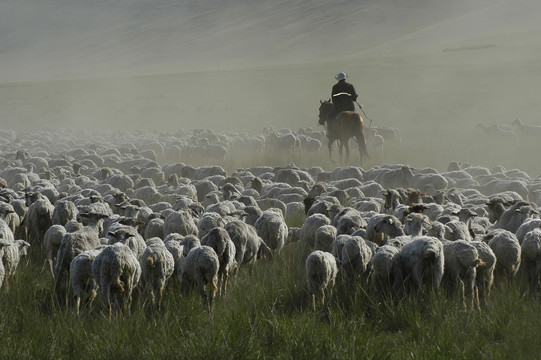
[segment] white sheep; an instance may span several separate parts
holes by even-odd
[[[330,225],[323,225],[317,229],[315,233],[314,248],[317,250],[321,250],[329,253],[332,249],[333,243],[337,236],[337,230],[334,226]]]
[[[424,227],[430,227],[430,221],[428,216],[418,213],[412,213],[407,215],[404,221],[404,233],[413,237],[418,236],[422,236]]]
[[[330,225],[331,221],[328,217],[320,213],[316,213],[311,215],[306,218],[301,228],[290,228],[288,232],[287,243],[293,242],[301,240],[310,248],[314,248],[315,236],[317,230],[322,226],[326,225]]]
[[[284,245],[288,236],[288,228],[282,213],[279,209],[271,208],[263,212],[259,219],[255,222],[254,226],[258,234],[261,238],[273,252],[279,253]]]
[[[372,268],[371,279],[372,286],[376,294],[380,295],[391,292],[395,293],[401,285],[402,278],[400,273],[399,250],[397,247],[390,245],[385,245],[378,248],[372,258],[370,263]]]
[[[340,267],[345,278],[350,279],[350,280],[357,276],[363,278],[369,275],[370,269],[370,262],[373,255],[373,251],[361,237],[355,236],[350,236],[343,245],[341,254],[339,258],[340,262]]]
[[[92,263],[96,256],[100,253],[102,249],[95,249],[91,250],[88,250],[81,253],[74,258],[70,264],[70,276],[72,289],[75,297],[76,311],[79,315],[81,299],[84,293],[89,293],[88,301],[87,301],[89,308],[97,295],[98,285],[94,279],[92,271]]]
[[[468,299],[468,305],[473,308],[475,295],[476,268],[483,263],[480,258],[476,247],[471,245],[470,241],[460,240],[454,241],[445,241],[444,246],[445,264],[443,281],[449,284],[449,294],[454,293],[457,288],[463,305],[466,305],[466,296]]]
[[[61,244],[64,236],[67,232],[63,225],[52,225],[47,231],[44,236],[44,245],[46,253],[46,257],[50,267],[51,273],[54,277],[54,271],[53,264],[56,259],[56,255]]]
[[[205,236],[201,238],[201,244],[209,246],[214,249],[218,257],[220,264],[218,274],[218,288],[221,296],[225,296],[227,289],[227,283],[230,272],[236,271],[237,265],[235,260],[236,250],[235,246],[228,233],[223,227],[215,227],[208,232]]]
[[[175,262],[172,254],[167,249],[164,241],[157,237],[152,237],[147,242],[147,246],[140,259],[142,278],[146,287],[150,293],[152,305],[157,305],[160,307],[166,282],[173,273],[175,268]]]
[[[258,258],[262,257],[265,254],[272,256],[271,250],[258,235],[254,227],[239,220],[234,220],[226,224],[224,228],[228,233],[235,246],[236,252],[234,257],[238,267],[242,264],[254,264]]]
[[[23,240],[19,240],[11,241],[3,239],[0,242],[0,253],[3,271],[4,271],[4,274],[0,274],[1,279],[0,286],[4,285],[7,291],[9,289],[9,280],[15,273],[21,258],[27,255],[28,249],[31,245],[29,243]]]
[[[520,266],[521,260],[521,248],[516,236],[511,232],[506,230],[496,229],[487,234],[490,239],[488,244],[493,251],[497,259],[495,271],[498,275],[502,275],[510,279],[516,275]]]
[[[469,243],[477,249],[479,257],[482,262],[477,266],[476,273],[476,285],[475,300],[477,308],[486,303],[486,300],[490,293],[494,278],[494,272],[496,264],[496,256],[490,247],[485,242],[479,241],[473,241]]]
[[[521,251],[522,261],[521,265],[528,278],[532,292],[536,292],[539,287],[539,282],[541,279],[541,229],[536,228],[525,235],[521,245]]]
[[[197,286],[201,297],[205,300],[209,314],[213,310],[214,298],[217,291],[217,285],[219,265],[219,260],[217,254],[211,247],[203,245],[203,246],[193,247],[181,263],[181,270],[179,275],[179,281],[181,288],[187,290],[194,282]],[[205,291],[205,286],[209,283],[208,296]]]
[[[141,267],[139,262],[129,247],[121,243],[115,243],[115,244],[107,246],[98,254],[92,263],[92,271],[94,279],[99,286],[104,297],[110,318],[112,315],[113,304],[117,305],[119,309],[123,309],[127,307],[131,304],[133,290],[139,282],[141,275]]]
[[[423,291],[427,283],[434,291],[439,288],[443,276],[444,268],[444,256],[443,245],[440,240],[433,237],[425,236],[419,236],[404,244],[399,254],[402,267],[402,273],[405,278],[410,273],[418,289]]]
[[[314,312],[316,309],[316,297],[320,299],[321,304],[324,305],[325,299],[325,291],[331,292],[334,286],[336,277],[338,272],[338,269],[335,257],[332,254],[318,250],[314,250],[307,258],[305,263],[308,288],[312,301],[312,308]]]

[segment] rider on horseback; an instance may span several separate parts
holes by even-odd
[[[334,123],[338,114],[343,111],[355,111],[354,103],[357,99],[358,96],[353,85],[347,82],[346,83],[347,73],[341,72],[335,75],[335,79],[339,81],[332,87],[332,98],[333,108],[329,112],[327,116],[327,136],[329,137],[334,134]]]

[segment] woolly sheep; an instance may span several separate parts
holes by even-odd
[[[308,288],[312,301],[312,310],[316,311],[316,297],[320,299],[321,305],[324,305],[325,299],[325,291],[331,292],[334,286],[336,277],[338,272],[338,269],[335,257],[331,253],[316,250],[308,255],[305,263]]]
[[[380,295],[391,292],[396,292],[400,286],[402,278],[400,274],[399,251],[397,247],[390,245],[384,245],[376,250],[376,251],[370,262],[372,270],[371,277],[371,283],[376,294]]]
[[[64,236],[67,232],[63,225],[52,225],[47,231],[44,236],[44,245],[46,253],[46,257],[52,274],[54,277],[54,271],[53,264],[56,259],[56,255],[61,244]]]
[[[209,246],[203,245],[192,249],[181,263],[181,270],[179,276],[179,281],[182,289],[187,290],[191,283],[196,283],[200,294],[206,303],[208,312],[212,312],[214,302],[214,298],[217,291],[217,285],[219,266],[219,260],[215,251]],[[205,286],[209,284],[208,296],[205,291]]]
[[[23,240],[19,240],[11,241],[3,239],[0,242],[0,252],[2,265],[4,273],[0,282],[0,286],[3,285],[9,291],[9,280],[15,273],[21,258],[27,255],[28,249],[31,245],[29,243]]]
[[[254,224],[257,233],[270,249],[277,253],[279,253],[284,245],[288,236],[288,229],[281,211],[272,207],[271,209],[265,210],[260,217]]]
[[[115,243],[115,244],[107,246],[98,254],[92,263],[92,271],[94,279],[99,286],[104,297],[106,305],[108,309],[109,317],[112,316],[113,305],[117,305],[119,309],[123,309],[130,305],[132,300],[132,293],[139,281],[141,276],[141,267],[139,262],[129,247],[121,243]]]
[[[337,236],[337,230],[334,226],[330,225],[323,225],[317,229],[315,233],[314,248],[317,250],[321,250],[327,252],[331,252],[334,241]]]
[[[479,241],[472,241],[470,244],[476,248],[481,262],[477,267],[476,272],[476,292],[475,297],[476,305],[478,308],[486,302],[486,298],[489,296],[491,288],[493,284],[494,276],[494,271],[496,264],[496,257],[493,251],[485,242]]]
[[[160,307],[162,300],[166,282],[173,273],[175,268],[175,262],[173,256],[168,250],[163,240],[157,237],[152,237],[147,242],[147,246],[140,259],[141,271],[142,272],[141,276],[144,283],[150,294],[152,305],[157,305]]]
[[[463,305],[466,305],[466,298],[468,298],[468,305],[473,308],[474,302],[476,275],[476,267],[483,263],[479,257],[477,248],[468,241],[462,240],[445,241],[443,246],[445,256],[444,275],[443,280],[449,284],[449,293],[454,293],[457,288]]]
[[[254,227],[239,220],[233,220],[225,225],[224,228],[228,233],[235,246],[235,260],[238,267],[242,264],[252,264],[256,262],[256,260],[265,254],[272,254],[271,250],[257,234],[256,230]]]
[[[539,282],[541,278],[541,229],[536,228],[525,235],[521,245],[521,252],[522,260],[521,265],[528,278],[532,292],[536,292],[539,287]]]
[[[439,288],[443,276],[444,268],[444,256],[443,245],[437,238],[426,236],[420,236],[413,239],[402,247],[399,254],[402,267],[402,272],[404,276],[411,274],[414,282],[419,290],[423,291],[427,282],[431,288],[435,290]]]
[[[510,279],[515,276],[519,268],[521,261],[521,248],[515,235],[511,232],[503,230],[488,232],[488,238],[493,237],[489,240],[488,244],[493,251],[497,259],[495,271],[497,274],[502,275]]]
[[[88,303],[90,307],[97,294],[98,286],[94,279],[92,272],[92,263],[95,258],[101,251],[101,249],[94,249],[92,250],[88,250],[81,253],[74,258],[70,264],[70,274],[72,290],[74,291],[76,311],[79,315],[81,299],[85,292],[89,292]]]
[[[347,279],[352,279],[357,276],[363,278],[369,275],[370,268],[370,264],[373,254],[372,250],[361,237],[353,237],[353,236],[346,240],[343,246],[341,256],[339,257],[341,270]]]

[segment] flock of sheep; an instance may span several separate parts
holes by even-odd
[[[458,293],[465,305],[480,307],[489,295],[494,279],[515,277],[520,267],[528,276],[533,290],[537,289],[541,272],[541,221],[537,207],[541,201],[541,181],[519,170],[492,169],[461,163],[451,163],[445,173],[429,168],[416,169],[406,165],[383,165],[366,170],[353,166],[340,167],[328,172],[318,166],[302,169],[292,164],[284,167],[256,166],[228,173],[219,165],[193,167],[181,161],[183,152],[193,153],[196,145],[208,150],[220,146],[220,139],[233,136],[201,131],[180,132],[176,134],[126,133],[89,134],[60,129],[30,133],[0,132],[0,283],[7,291],[20,259],[27,254],[29,246],[39,247],[43,262],[48,263],[56,284],[54,290],[57,299],[72,293],[78,312],[83,298],[90,306],[97,295],[103,300],[109,313],[129,306],[135,288],[156,307],[160,307],[165,288],[176,281],[183,292],[196,286],[210,312],[217,296],[226,296],[228,279],[239,274],[239,267],[252,266],[262,257],[275,258],[290,242],[301,241],[310,253],[304,261],[313,310],[324,301],[325,293],[332,290],[338,275],[347,282],[370,283],[376,297],[388,294],[399,296],[414,291],[437,290],[443,282],[451,295]],[[237,143],[228,147],[255,147],[257,137],[237,135]],[[274,144],[295,134],[268,131],[266,141]],[[31,265],[38,269],[43,265],[39,260]]]

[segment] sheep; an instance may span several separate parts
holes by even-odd
[[[259,219],[255,222],[254,226],[258,234],[261,238],[273,252],[279,253],[283,247],[288,236],[288,228],[286,224],[281,211],[274,208],[263,211],[263,212]]]
[[[197,222],[198,234],[199,237],[202,238],[212,229],[216,227],[222,227],[226,224],[224,220],[218,213],[212,212],[205,212]]]
[[[366,221],[362,218],[361,214],[358,210],[351,208],[346,208],[341,211],[333,218],[332,225],[336,227],[337,234],[351,234],[357,230],[366,227]]]
[[[68,221],[76,219],[78,211],[77,208],[73,202],[68,200],[60,200],[55,203],[52,215],[52,224],[56,225],[60,225],[64,226]]]
[[[120,224],[119,224],[109,231],[108,230],[106,237],[108,245],[112,245],[115,243],[120,242],[126,245],[133,251],[135,256],[139,259],[142,255],[145,250],[146,246],[147,246],[143,238],[137,231],[134,227]]]
[[[352,236],[346,240],[343,246],[341,256],[339,257],[341,270],[345,278],[350,280],[359,275],[362,279],[368,276],[370,271],[370,262],[373,255],[373,251],[361,237],[356,236]]]
[[[480,123],[476,125],[475,129],[483,131],[488,138],[494,139],[505,142],[511,144],[518,144],[518,138],[517,134],[513,131],[505,127],[500,124],[493,124],[488,126]]]
[[[46,252],[47,262],[49,263],[50,271],[54,278],[54,271],[53,264],[56,259],[56,255],[61,244],[64,236],[67,232],[63,225],[52,225],[47,231],[44,236],[44,245]]]
[[[536,228],[525,235],[521,245],[521,253],[522,259],[521,266],[527,275],[532,293],[536,293],[539,287],[539,282],[541,278],[541,229]]]
[[[52,224],[52,216],[54,211],[54,207],[47,198],[40,198],[34,202],[29,206],[25,221],[29,242],[34,244],[41,243],[45,233]]]
[[[475,300],[477,308],[486,303],[486,298],[490,295],[490,291],[493,284],[494,276],[494,271],[496,264],[496,256],[490,247],[485,242],[479,241],[472,241],[470,244],[476,248],[481,262],[476,269],[476,279],[475,281],[476,285],[474,302]]]
[[[262,257],[265,254],[272,254],[271,250],[257,234],[256,228],[239,220],[233,220],[225,225],[224,228],[228,233],[235,246],[235,260],[238,267],[242,264],[254,264],[258,258]]]
[[[477,248],[467,241],[463,240],[457,240],[455,241],[445,241],[443,245],[445,262],[444,263],[444,272],[443,281],[449,284],[449,294],[453,293],[457,287],[463,305],[466,306],[466,296],[468,299],[468,306],[473,308],[475,295],[476,270],[477,266],[481,265],[482,261],[479,257]]]
[[[228,233],[223,227],[215,227],[208,232],[200,241],[202,245],[206,245],[212,247],[215,251],[220,263],[218,274],[218,288],[221,296],[225,296],[227,289],[227,283],[230,272],[235,272],[237,265],[235,261],[236,250],[235,246]]]
[[[70,263],[76,256],[84,251],[94,249],[100,245],[99,232],[98,230],[99,224],[102,221],[103,215],[91,213],[93,214],[84,214],[90,216],[90,224],[82,229],[72,233],[66,233],[63,238],[57,253],[55,272],[56,279],[55,292],[59,291],[59,287],[65,270],[69,270]]]
[[[164,222],[164,237],[172,233],[178,233],[185,236],[192,234],[198,236],[198,230],[191,213],[185,210],[180,210],[174,212],[167,216]]]
[[[338,270],[338,269],[335,257],[330,253],[319,250],[314,250],[307,258],[305,264],[307,281],[308,283],[308,288],[312,301],[312,309],[315,313],[316,307],[316,297],[320,299],[321,305],[324,305],[325,299],[325,291],[331,292],[334,286]]]
[[[323,225],[318,228],[315,233],[314,246],[315,250],[321,250],[329,253],[332,249],[333,243],[337,236],[337,230],[334,226],[330,225]]]
[[[173,256],[168,250],[163,240],[157,237],[152,237],[147,242],[147,247],[140,258],[141,274],[143,281],[150,293],[152,306],[156,305],[160,308],[166,283],[166,282],[173,273],[175,268],[175,262]]]
[[[430,223],[429,218],[425,215],[417,213],[412,213],[407,215],[404,222],[404,233],[413,237],[423,235],[423,226],[429,227]]]
[[[315,234],[320,227],[324,225],[330,225],[330,219],[324,215],[318,213],[309,216],[306,218],[301,228],[290,228],[288,232],[287,240],[286,242],[288,243],[296,241],[301,240],[310,248],[314,248]]]
[[[29,243],[23,240],[19,240],[11,241],[4,239],[0,240],[0,252],[2,265],[4,272],[1,277],[0,282],[0,286],[4,285],[7,291],[9,288],[9,280],[15,273],[21,258],[27,255],[28,249],[31,245]]]
[[[383,242],[385,242],[389,239],[405,235],[402,225],[398,219],[391,215],[387,215],[376,223],[373,228],[375,233],[383,233]],[[382,245],[382,242],[375,241],[378,245]]]
[[[88,250],[81,253],[74,258],[70,264],[70,272],[71,284],[75,299],[76,311],[79,315],[81,299],[84,292],[89,293],[88,303],[89,307],[92,305],[93,301],[97,295],[98,286],[92,274],[92,263],[95,258],[101,251],[101,249],[95,249],[91,250]]]
[[[434,291],[439,288],[443,276],[444,268],[444,254],[443,245],[437,238],[426,236],[419,236],[406,243],[399,252],[399,257],[402,268],[402,274],[406,276],[411,273],[413,280],[420,291],[424,292],[426,282]]]
[[[209,246],[202,245],[197,247],[192,248],[185,258],[181,263],[181,267],[179,277],[179,282],[182,289],[187,289],[191,283],[196,283],[200,294],[206,304],[208,312],[211,313],[214,305],[214,298],[217,291],[217,285],[219,266],[219,260],[215,251]],[[205,291],[205,286],[209,283],[208,296]]]
[[[506,277],[509,280],[517,274],[521,261],[521,247],[515,235],[507,230],[494,230],[486,235],[489,240],[488,244],[493,251],[497,259],[496,263],[495,272],[499,275]]]
[[[160,218],[152,218],[148,223],[145,228],[143,238],[146,240],[151,239],[149,238],[157,237],[161,239],[164,239],[164,234],[163,230],[164,220]]]
[[[400,273],[399,250],[397,247],[390,245],[383,245],[377,249],[370,262],[372,270],[371,275],[371,284],[376,294],[380,296],[389,292],[394,293],[398,291],[402,278]]]
[[[139,282],[142,270],[139,262],[129,247],[121,243],[115,243],[115,244],[107,246],[97,255],[92,263],[92,272],[94,279],[99,286],[104,297],[108,312],[110,318],[112,315],[113,304],[117,305],[119,309],[123,309],[130,305],[132,300],[132,293],[134,289]]]

